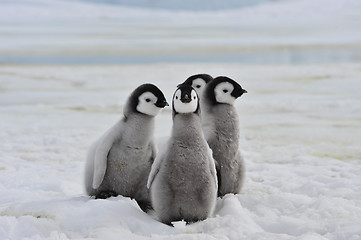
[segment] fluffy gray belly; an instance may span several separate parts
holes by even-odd
[[[171,151],[175,154],[169,158],[163,170],[165,172],[163,176],[170,187],[173,191],[174,197],[180,197],[192,195],[197,195],[201,192],[206,188],[207,189],[213,185],[212,176],[210,172],[208,160],[206,154],[206,152],[199,149],[181,149],[177,148],[177,147]]]
[[[143,191],[141,188],[146,188],[146,182],[150,171],[151,165],[149,159],[151,155],[150,148],[146,147],[142,148],[133,148],[121,146],[113,146],[110,151],[108,157],[107,164],[107,168],[104,179],[100,187],[105,190],[112,190],[124,196],[135,197],[134,195],[139,191]]]

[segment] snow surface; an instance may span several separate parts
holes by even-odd
[[[357,0],[328,1],[318,0],[271,1],[254,6],[230,10],[197,12],[157,10],[63,0],[0,0],[0,239],[232,239],[346,239],[361,240],[361,85],[361,2]],[[84,195],[83,176],[86,152],[92,142],[119,120],[125,100],[136,87],[146,82],[154,83],[161,88],[169,101],[177,84],[184,81],[190,75],[204,72],[215,76],[226,75],[238,81],[249,92],[236,101],[241,123],[241,149],[246,161],[246,179],[242,193],[218,199],[215,214],[207,220],[189,225],[179,222],[173,228],[160,223],[141,211],[134,201],[120,196],[104,200],[94,200]],[[168,136],[171,128],[171,108],[167,107],[156,119],[156,138],[162,139]],[[266,64],[240,64],[261,62]]]
[[[359,93],[361,64],[325,65],[266,65],[214,64],[151,64],[153,65],[103,66],[58,66],[4,65],[0,67],[1,88],[0,93],[0,140],[0,239],[231,239],[361,239],[361,145],[361,97]],[[86,150],[94,140],[121,117],[122,104],[134,87],[146,81],[154,83],[161,88],[170,100],[176,85],[192,73],[205,71],[215,75],[227,74],[240,82],[249,92],[237,101],[236,105],[240,115],[242,143],[241,148],[246,160],[246,180],[242,193],[217,200],[217,207],[213,217],[201,222],[186,226],[180,222],[173,229],[156,221],[152,217],[142,212],[134,201],[123,197],[100,200],[89,199],[83,192],[83,174]],[[168,135],[171,127],[171,111],[169,107],[156,118],[156,137],[160,138]]]

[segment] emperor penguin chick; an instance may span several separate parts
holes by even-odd
[[[152,203],[157,219],[162,222],[169,225],[174,221],[184,220],[188,223],[204,220],[212,214],[215,206],[217,190],[217,181],[214,162],[211,151],[204,137],[201,126],[199,102],[196,92],[192,87],[184,85],[180,85],[175,92],[173,98],[173,123],[171,136],[166,146],[156,158],[153,165],[149,176],[147,185],[150,189]]]
[[[85,187],[87,194],[96,198],[106,198],[113,196],[121,195],[135,199],[144,212],[151,209],[149,191],[146,186],[148,176],[156,154],[153,140],[154,124],[154,117],[168,104],[161,90],[152,84],[143,84],[134,90],[128,99],[124,109],[122,119],[111,128],[99,139],[92,145],[88,151],[85,172]]]
[[[189,77],[181,84],[191,86],[195,89],[200,99],[202,98],[202,95],[205,88],[206,84],[212,80],[213,80],[213,77],[207,74],[197,74]]]
[[[240,192],[243,184],[245,171],[244,161],[239,149],[240,134],[239,131],[239,121],[237,111],[233,105],[236,99],[246,92],[238,83],[228,77],[220,76],[209,82],[205,87],[202,100],[202,122],[204,134],[209,145],[213,152],[213,156],[216,164],[218,183],[218,196],[221,197],[228,193],[232,193],[236,194]]]
[[[181,84],[186,85],[193,87],[196,90],[197,94],[200,99],[201,116],[202,120],[205,116],[204,117],[203,105],[203,98],[202,96],[205,88],[208,83],[213,80],[213,77],[207,74],[197,74],[189,77]]]

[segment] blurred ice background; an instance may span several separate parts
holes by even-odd
[[[106,1],[86,0],[81,1],[13,0],[1,0],[0,33],[0,62],[7,62],[51,64],[85,64],[177,62],[208,62],[267,63],[316,63],[361,61],[360,33],[361,25],[360,16],[361,2],[356,0],[327,1],[323,0],[260,0],[224,1],[218,0],[208,1],[204,0],[194,1],[139,0],[135,1],[123,0]]]
[[[110,0],[106,1],[86,0],[0,0],[0,239],[235,239],[361,239],[361,94],[361,0],[197,0]],[[238,81],[248,92],[235,103],[240,116],[242,142],[241,148],[246,160],[246,183],[241,194],[217,200],[217,208],[212,219],[186,226],[177,225],[174,229],[164,226],[139,210],[134,201],[121,197],[104,200],[92,200],[84,195],[82,183],[85,154],[89,144],[120,118],[124,101],[135,87],[145,82],[152,82],[162,89],[169,101],[176,85],[191,75],[204,72],[215,76],[226,75]],[[156,119],[156,137],[168,136],[172,124],[170,107],[164,110]]]

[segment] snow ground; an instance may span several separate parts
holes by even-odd
[[[359,93],[361,64],[310,65],[177,64],[68,66],[0,65],[0,140],[0,239],[213,239],[361,239],[361,178],[361,131],[361,98]],[[133,200],[122,197],[100,200],[89,199],[83,192],[83,173],[86,151],[92,141],[120,118],[123,101],[135,87],[145,82],[152,82],[161,88],[170,100],[176,85],[190,75],[199,72],[207,72],[214,75],[226,74],[239,81],[248,93],[237,101],[236,105],[240,115],[242,140],[241,147],[247,163],[246,181],[242,193],[217,200],[217,208],[213,217],[201,222],[186,226],[180,222],[173,228],[163,225],[141,211]],[[169,107],[156,118],[156,137],[168,136],[171,125],[171,112]]]

